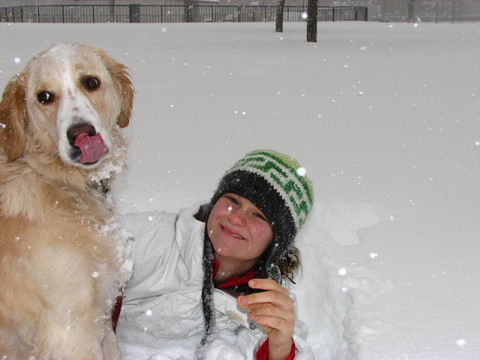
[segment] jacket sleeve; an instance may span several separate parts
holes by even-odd
[[[133,305],[139,300],[153,296],[157,296],[175,290],[176,286],[176,278],[171,278],[175,271],[171,271],[172,263],[168,261],[170,257],[174,259],[178,258],[178,247],[174,242],[175,232],[176,214],[168,214],[157,211],[149,211],[147,212],[135,213],[122,216],[119,220],[122,226],[131,233],[134,239],[132,246],[132,259],[134,263],[134,268],[133,275],[127,284],[123,303],[123,307]],[[163,274],[167,274],[166,278]]]
[[[269,352],[269,339],[267,338],[260,347],[257,351],[256,356],[256,360],[268,360]],[[289,354],[284,360],[291,360],[295,359],[296,349],[295,343],[293,339],[292,340],[292,348],[290,353]]]

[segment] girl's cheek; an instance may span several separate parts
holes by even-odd
[[[256,249],[257,248],[264,248],[268,246],[271,243],[272,239],[272,233],[268,229],[264,229],[256,232],[254,234],[256,241],[252,242]]]
[[[258,232],[259,237],[261,237],[262,238],[264,242],[268,242],[272,241],[273,237],[273,233],[269,225],[265,224],[262,225],[265,225],[261,227]]]

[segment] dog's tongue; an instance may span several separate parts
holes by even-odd
[[[96,135],[90,136],[86,133],[81,133],[75,138],[74,145],[78,147],[81,151],[82,155],[79,159],[81,163],[94,163],[98,161],[103,155],[107,153],[107,148],[101,135],[98,132]]]

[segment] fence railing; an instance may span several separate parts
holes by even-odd
[[[0,7],[0,22],[58,23],[105,23],[109,22],[122,23],[167,23],[190,22],[274,22],[276,15],[277,6],[234,6],[212,5],[135,5],[44,5],[30,6]],[[368,8],[359,6],[319,6],[318,11],[318,21],[368,21]],[[289,22],[305,21],[306,6],[284,6],[284,21]]]
[[[372,0],[377,1],[378,6],[370,6],[369,20],[377,21],[400,22],[450,22],[454,23],[459,22],[480,22],[480,0],[415,0],[414,2],[406,1]]]

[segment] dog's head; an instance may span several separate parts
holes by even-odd
[[[96,166],[104,156],[115,150],[115,127],[124,127],[128,125],[132,110],[134,90],[125,66],[112,59],[102,50],[81,44],[58,44],[31,59],[23,72],[10,80],[5,89],[0,104],[0,145],[10,161],[15,161],[29,152],[38,152],[51,153],[60,157],[65,164],[89,169]]]

